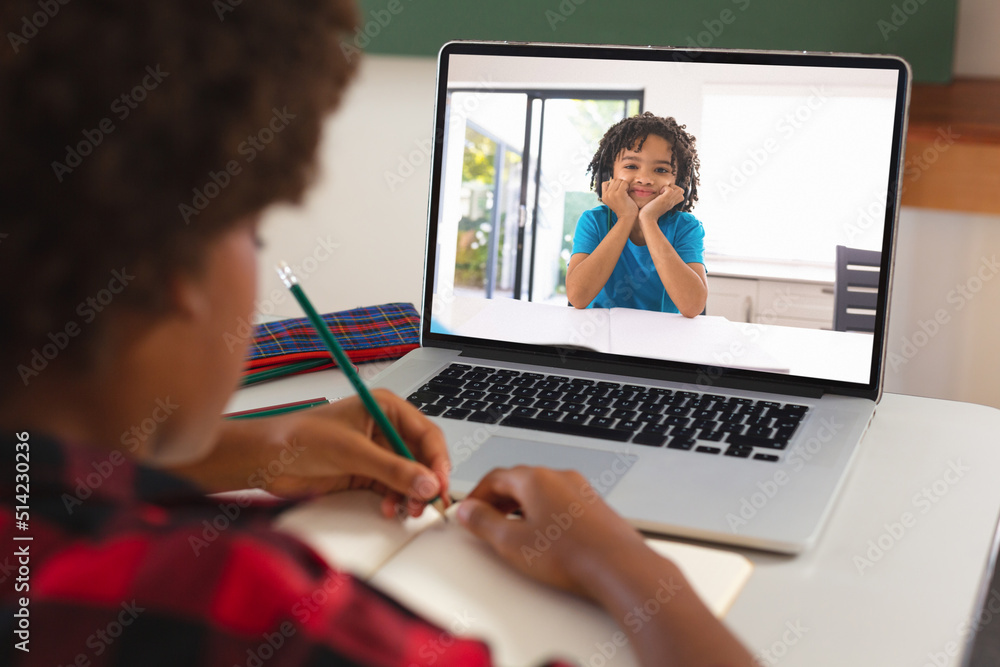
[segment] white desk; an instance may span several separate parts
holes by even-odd
[[[757,568],[727,617],[727,622],[764,664],[820,666],[958,665],[969,625],[1000,507],[1000,410],[969,404],[887,394],[882,400],[839,501],[816,547],[802,556],[788,557],[745,551]],[[270,382],[240,392],[228,408],[234,410],[323,395],[348,395],[350,387],[339,371],[324,372]],[[882,556],[869,547],[882,545]],[[871,565],[854,560],[871,557]],[[919,496],[925,487],[930,495],[925,499]]]
[[[448,298],[434,297],[434,320],[450,333],[478,338],[542,344],[581,346],[603,352],[694,363],[773,371],[798,376],[867,383],[873,343],[871,334],[831,331],[752,323],[733,323],[719,316],[688,318],[675,314],[621,308],[579,310],[574,308],[502,298],[490,299],[454,295]],[[624,317],[621,324],[616,317]]]

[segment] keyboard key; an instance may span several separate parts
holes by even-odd
[[[512,396],[508,399],[507,404],[517,406],[528,406],[533,404],[536,399],[528,397],[520,396]]]
[[[617,409],[612,411],[611,416],[618,419],[629,420],[635,419],[638,413],[633,410],[629,410]]]
[[[563,392],[554,390],[541,390],[536,396],[541,399],[552,400],[560,400],[563,396]]]
[[[605,428],[612,428],[617,420],[613,418],[609,417],[594,417],[589,423],[590,425]]]
[[[742,458],[748,458],[752,454],[753,450],[751,447],[746,447],[730,446],[725,452],[726,457],[727,456]]]
[[[438,399],[439,394],[419,390],[414,392],[407,397],[408,401],[418,404],[423,403],[432,403]]]
[[[538,392],[534,388],[524,387],[516,387],[512,393],[516,396],[534,397]]]
[[[493,385],[487,382],[483,381],[469,381],[464,385],[465,389],[472,390],[477,390],[484,391],[490,389]]]
[[[744,435],[730,434],[725,440],[732,445],[739,445],[753,447],[759,447],[773,449],[783,449],[787,446],[787,442],[779,442],[766,438]]]
[[[636,435],[630,442],[641,445],[659,447],[663,445],[667,440],[666,436],[660,433],[647,433],[643,432]]]
[[[460,378],[465,375],[466,371],[458,368],[450,367],[440,373],[439,376],[444,377]]]
[[[485,397],[485,392],[481,390],[464,390],[459,396],[463,398],[470,399],[481,399]]]
[[[613,399],[609,397],[594,396],[590,396],[587,402],[589,405],[596,406],[609,406],[613,403]]]
[[[456,396],[441,396],[436,402],[436,404],[446,406],[452,406],[452,407],[461,405],[464,400]]]
[[[715,431],[708,429],[703,429],[698,432],[697,438],[698,440],[709,441],[721,441],[726,434],[724,431]]]
[[[573,413],[578,413],[582,412],[586,409],[586,405],[582,403],[572,402],[564,402],[561,407],[564,412]]]
[[[586,423],[590,416],[585,414],[567,414],[563,420],[566,423],[582,424]]]
[[[595,416],[605,416],[610,412],[610,408],[598,406],[590,406],[585,410],[584,414]]]
[[[626,399],[631,399],[635,392],[630,391],[623,389],[619,389],[617,390],[613,390],[609,392],[608,396],[612,398],[621,400]]]
[[[691,438],[685,438],[671,437],[666,447],[669,449],[691,450],[695,444],[695,440]]]
[[[658,434],[665,434],[669,427],[667,424],[659,424],[647,423],[643,428],[643,433]]]
[[[446,418],[455,419],[464,419],[470,415],[472,411],[462,408],[454,407],[445,411],[442,416]]]
[[[720,448],[711,446],[697,446],[694,451],[703,453],[716,454],[720,453],[722,451]]]
[[[685,427],[692,423],[690,419],[686,417],[677,416],[673,415],[669,415],[665,418],[663,423],[668,425]]]
[[[562,383],[554,381],[546,380],[540,380],[532,386],[540,391],[550,391],[557,390],[561,387]]]
[[[560,404],[560,402],[556,400],[540,400],[535,401],[534,407],[541,409],[548,410],[552,410],[558,408]]]
[[[604,381],[598,381],[597,386],[601,387],[605,387],[611,389],[617,389],[621,388],[621,384],[616,382]]]
[[[577,424],[565,421],[549,421],[511,415],[499,422],[503,425],[579,436],[596,438],[621,442],[625,442],[632,436],[627,432],[605,428],[595,427],[588,424]]]
[[[469,409],[475,411],[479,411],[484,410],[490,406],[490,403],[486,402],[486,401],[470,399],[465,401],[462,405],[463,408]]]
[[[643,422],[632,420],[627,420],[621,419],[615,427],[616,428],[622,430],[626,430],[632,432],[637,432],[640,428],[644,426]]]
[[[429,384],[434,385],[443,385],[455,387],[460,387],[464,385],[464,381],[459,378],[444,377],[439,375],[430,380]]]
[[[517,416],[524,417],[533,417],[537,414],[538,410],[534,408],[530,407],[518,407],[513,410],[512,414]]]
[[[456,396],[461,393],[462,389],[459,387],[448,385],[427,383],[427,384],[422,386],[418,391],[423,392],[432,393],[440,395],[447,395]]]
[[[771,462],[775,462],[779,460],[779,457],[776,455],[765,454],[761,453],[757,453],[752,457],[756,460],[759,460]]]
[[[550,420],[557,420],[562,417],[564,413],[557,410],[550,410],[542,410],[537,414],[537,418],[541,419]]]
[[[496,423],[502,416],[502,414],[496,411],[477,411],[470,414],[466,421],[481,423]]]
[[[438,416],[447,409],[446,406],[430,404],[431,405],[425,405],[420,408],[421,412],[429,416]]]

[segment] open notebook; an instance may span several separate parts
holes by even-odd
[[[468,533],[453,517],[447,523],[433,510],[426,511],[422,517],[401,522],[382,518],[379,512],[380,497],[367,491],[351,491],[323,497],[302,505],[282,515],[275,526],[299,537],[332,563],[353,573],[454,634],[480,638],[489,643],[496,665],[537,665],[555,656],[591,665],[590,659],[607,649],[619,628],[609,616],[594,605],[532,581],[502,562],[486,545]],[[673,560],[715,615],[722,618],[751,575],[752,563],[740,554],[663,540],[646,540],[657,552]],[[632,650],[615,648],[614,655],[601,664],[628,666],[637,664]]]
[[[743,369],[787,373],[791,369],[759,345],[735,324],[721,316],[702,316],[690,319],[675,313],[660,313],[629,308],[583,309],[509,299],[488,299],[456,297],[448,310],[451,317],[447,327],[450,333],[471,338],[493,338],[498,340],[590,350],[601,353],[640,356],[649,359],[669,359],[704,365],[729,364]]]

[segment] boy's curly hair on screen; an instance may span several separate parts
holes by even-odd
[[[611,173],[614,161],[625,149],[641,150],[647,136],[651,134],[662,137],[670,144],[672,151],[672,167],[677,175],[675,182],[679,185],[687,180],[689,196],[682,206],[676,210],[690,212],[698,199],[698,193],[700,162],[695,144],[696,138],[685,130],[686,125],[679,125],[673,117],[659,117],[648,111],[641,114],[624,119],[609,128],[601,140],[597,150],[588,166],[588,171],[591,175],[591,189],[597,191],[597,176],[603,169]]]
[[[76,370],[88,367],[109,317],[86,308],[91,324],[81,317],[80,306],[103,291],[116,270],[135,277],[107,309],[156,314],[165,311],[169,275],[198,270],[208,242],[276,202],[298,202],[314,175],[320,130],[357,65],[341,46],[358,21],[352,0],[282,0],[227,4],[196,0],[158,2],[107,0],[55,4],[57,15],[44,17],[36,0],[5,0],[0,6],[0,33],[6,36],[0,54],[0,280],[0,386],[29,384],[15,369],[62,335],[70,324],[80,328],[54,363]],[[246,143],[253,136],[261,150]]]

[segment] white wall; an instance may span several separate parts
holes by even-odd
[[[1000,2],[996,0],[959,0],[955,57],[953,68],[955,76],[1000,78],[1000,18]]]
[[[429,147],[432,136],[435,69],[434,59],[367,57],[340,110],[330,120],[320,149],[322,173],[300,209],[278,208],[266,213],[262,233],[266,245],[260,256],[259,296],[269,308],[273,291],[283,293],[272,265],[283,259],[296,268],[308,294],[321,312],[396,301],[420,303],[429,178]],[[302,316],[292,299],[279,298],[273,314],[280,316]],[[330,254],[323,245],[332,242],[340,245]]]

